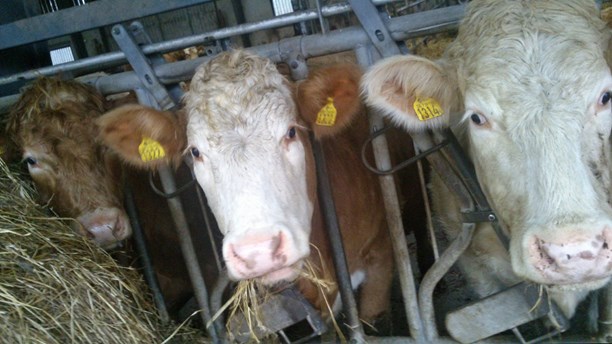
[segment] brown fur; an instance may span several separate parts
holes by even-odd
[[[172,311],[184,303],[191,294],[191,286],[171,217],[165,199],[153,193],[149,187],[147,174],[123,166],[114,154],[97,141],[98,131],[94,121],[111,106],[95,89],[74,81],[65,81],[49,78],[41,78],[24,91],[9,115],[6,134],[20,151],[25,147],[42,146],[50,157],[45,163],[53,166],[55,173],[53,177],[34,180],[41,197],[41,203],[48,204],[58,215],[66,217],[76,217],[82,212],[104,205],[122,206],[123,198],[122,189],[124,179],[131,185],[143,230],[147,239],[155,269],[168,305]],[[192,223],[201,223],[202,219],[196,218],[196,199],[183,199],[183,205],[190,210],[188,221]],[[174,117],[164,117],[167,122],[179,123]],[[190,178],[189,171],[180,170],[181,176]],[[154,137],[165,142],[176,142]],[[136,259],[128,250],[132,260]]]
[[[393,262],[391,242],[387,231],[382,199],[377,177],[362,166],[360,155],[360,149],[368,134],[368,126],[359,97],[359,80],[361,73],[358,67],[345,65],[316,72],[312,72],[308,80],[301,84],[296,96],[302,119],[322,140],[338,216],[345,244],[345,248],[350,271],[364,269],[368,277],[360,290],[360,315],[364,320],[371,321],[388,310],[391,282],[393,274]],[[318,247],[327,267],[326,278],[335,279],[330,249],[317,199],[313,216],[311,242]],[[338,111],[337,123],[334,127],[322,129],[313,124],[318,111],[326,102],[328,97],[333,97]],[[307,170],[306,176],[311,194],[316,194],[314,163],[309,142],[305,142]],[[320,309],[325,310],[324,302],[315,287],[308,282],[302,281],[300,286],[306,297]],[[142,111],[126,111],[120,116],[148,116],[159,119],[158,111],[142,108]],[[411,178],[409,184],[416,199],[420,200],[420,193],[415,183],[419,179]],[[311,259],[316,265],[319,261],[318,250],[312,249]],[[134,157],[124,156],[134,153],[129,151],[119,151],[126,161]],[[177,128],[164,128],[169,133],[176,132]],[[423,208],[416,207],[411,209],[415,214]],[[327,295],[328,302],[333,303],[332,294]],[[411,147],[411,141],[405,141],[404,146]],[[198,94],[191,97],[205,96]],[[111,128],[110,122],[106,127]]]

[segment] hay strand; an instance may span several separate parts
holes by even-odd
[[[157,343],[167,329],[162,326],[148,295],[147,288],[139,274],[134,269],[121,267],[105,252],[83,237],[75,234],[66,223],[66,219],[49,216],[44,208],[34,203],[35,193],[30,185],[23,182],[0,159],[0,341],[8,343],[43,343],[47,344],[82,343]]]

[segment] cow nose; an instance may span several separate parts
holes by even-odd
[[[86,230],[86,235],[93,240],[96,244],[105,249],[110,249],[114,248],[123,240],[129,237],[132,231],[127,217],[123,211],[117,208],[99,208],[95,210],[81,215],[77,219]]]
[[[530,257],[535,268],[540,271],[548,284],[571,284],[587,282],[606,278],[612,274],[612,253],[610,249],[612,242],[612,229],[606,225],[602,230],[593,231],[584,228],[562,229],[570,233],[576,233],[572,236],[560,231],[564,240],[557,240],[553,238],[545,239],[535,236],[531,239]],[[596,233],[591,235],[584,235],[584,233]]]
[[[230,240],[225,243],[223,252],[230,278],[236,280],[240,280],[261,277],[267,274],[274,273],[280,270],[287,269],[286,278],[291,274],[291,265],[301,258],[293,242],[292,237],[283,230],[271,234],[255,234],[241,237],[236,240]]]

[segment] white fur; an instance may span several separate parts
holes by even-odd
[[[210,206],[224,235],[224,254],[229,254],[226,249],[229,244],[248,235],[253,236],[282,232],[287,242],[295,244],[287,258],[289,265],[307,256],[310,252],[309,241],[313,205],[308,196],[305,172],[305,150],[301,140],[285,141],[288,129],[298,124],[297,112],[288,86],[283,78],[268,60],[241,51],[223,55],[200,67],[193,78],[190,91],[186,97],[188,116],[187,134],[189,147],[198,149],[201,155],[200,159],[194,159],[194,170],[198,181],[205,192]],[[234,272],[232,266],[227,265],[231,277]]]
[[[453,103],[453,97],[448,97],[443,106],[464,116],[449,121],[460,124],[454,129],[475,165],[479,181],[498,216],[511,236],[510,260],[497,242],[486,234],[493,231],[487,223],[478,225],[475,239],[460,264],[477,291],[483,296],[520,280],[517,276],[540,283],[551,284],[552,294],[567,315],[571,316],[578,302],[585,297],[586,291],[602,287],[612,272],[596,273],[579,281],[572,281],[538,269],[533,254],[535,239],[558,244],[603,236],[611,243],[612,211],[610,204],[610,132],[612,128],[610,104],[597,105],[602,93],[612,90],[612,79],[604,55],[611,34],[599,17],[593,1],[570,1],[473,1],[460,28],[458,37],[446,51],[443,60],[435,62],[439,68],[422,68],[434,62],[411,58],[396,58],[381,62],[364,78],[364,88],[368,94],[369,103],[391,113],[390,117],[412,131],[418,124],[413,113],[392,106],[397,103],[385,90],[394,89],[399,93],[444,87],[455,90],[459,103]],[[434,207],[450,237],[454,237],[460,227],[459,205],[435,174],[432,185]],[[469,118],[475,113],[486,120],[483,125],[475,125]],[[604,254],[601,258],[605,267],[611,259]]]

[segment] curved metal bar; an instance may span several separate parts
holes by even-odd
[[[404,168],[405,168],[421,159],[425,158],[426,156],[439,150],[445,146],[450,142],[448,141],[443,141],[437,145],[422,152],[412,157],[397,165],[386,170],[381,170],[377,168],[372,166],[368,161],[366,154],[367,147],[373,140],[382,135],[393,127],[384,127],[384,128],[372,133],[368,139],[364,143],[361,150],[361,155],[362,161],[366,168],[372,172],[378,175],[387,175],[392,174]]]
[[[153,172],[149,172],[149,182],[150,186],[154,192],[158,195],[167,199],[173,198],[177,196],[188,189],[196,184],[197,181],[194,177],[193,179],[174,191],[175,192],[167,193],[158,189],[155,184],[153,178]]]
[[[469,245],[473,235],[475,227],[474,223],[463,224],[462,230],[443,253],[440,258],[426,273],[421,283],[418,297],[421,314],[423,320],[425,336],[429,342],[436,342],[439,338],[438,332],[436,327],[435,314],[433,302],[433,292],[436,285],[447,272]]]

